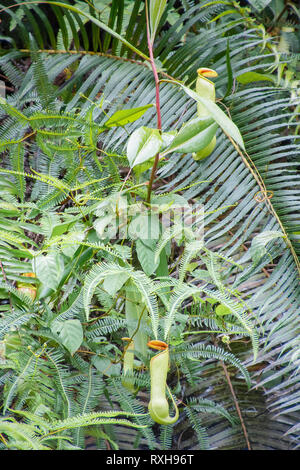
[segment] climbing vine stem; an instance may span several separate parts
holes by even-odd
[[[153,73],[155,82],[156,98],[157,127],[161,133],[162,126],[161,115],[160,103],[159,82],[159,78],[154,59],[153,50],[153,42],[151,42],[150,34],[149,17],[148,5],[148,1],[146,0],[145,4],[146,6],[146,17],[147,39],[151,66]],[[153,166],[151,172],[148,188],[147,201],[148,205],[150,203],[151,197],[152,188],[156,173],[158,165],[159,159],[159,153],[157,153],[155,157]]]

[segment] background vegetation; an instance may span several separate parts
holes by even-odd
[[[189,233],[174,239],[175,232],[159,234],[158,244],[103,238],[108,216],[121,214],[123,200],[133,208],[137,202],[146,200],[153,159],[138,171],[129,172],[127,147],[129,136],[141,127],[157,129],[155,83],[149,60],[145,7],[143,0],[118,0],[64,1],[65,6],[47,2],[18,2],[1,0],[0,72],[6,93],[0,101],[1,136],[0,203],[0,385],[1,396],[0,449],[83,449],[91,442],[100,449],[296,449],[299,444],[299,274],[300,270],[299,125],[299,7],[293,2],[278,0],[225,1],[169,0],[157,26],[154,44],[155,63],[161,80],[176,80],[194,90],[198,67],[208,67],[219,72],[215,82],[218,107],[237,125],[245,144],[245,150],[218,128],[216,148],[211,155],[197,163],[190,152],[170,154],[159,163],[150,203],[196,202],[204,205],[205,246],[198,247]],[[147,414],[150,391],[149,362],[152,354],[148,348],[136,350],[135,367],[123,380],[124,337],[141,335],[143,346],[158,332],[159,340],[166,331],[171,360],[168,383],[181,415],[175,424],[159,425]],[[166,81],[159,84],[162,131],[166,140],[186,122],[196,116],[196,102],[178,86]],[[134,305],[132,315],[145,310],[147,316],[129,320],[130,305]],[[134,232],[137,216],[129,221]]]

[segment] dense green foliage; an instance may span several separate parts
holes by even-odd
[[[155,82],[149,59],[145,5],[141,0],[105,0],[57,2],[25,2],[20,6],[1,0],[0,78],[5,80],[6,96],[0,99],[1,147],[0,188],[0,449],[84,449],[86,436],[93,436],[98,449],[173,449],[291,449],[299,445],[299,275],[300,271],[299,126],[299,71],[297,67],[299,12],[295,6],[280,9],[280,2],[214,2],[169,0],[160,12],[157,1],[150,1],[150,31],[159,83],[161,125],[159,129]],[[174,398],[180,419],[172,425],[157,425],[148,413],[151,385],[149,371],[152,354],[147,346],[148,339],[168,342],[171,362],[168,377],[170,412]],[[210,120],[196,122],[198,97],[194,91],[198,68],[204,66],[215,70],[216,107],[210,107]],[[171,226],[165,230],[161,219],[175,207],[199,208],[193,225],[181,225],[174,215]],[[209,157],[196,162],[191,155],[209,142],[216,131],[217,145]],[[159,159],[153,187],[149,184],[158,153],[164,158]],[[111,230],[112,219],[122,231],[116,236]],[[204,238],[198,238],[203,222]],[[134,359],[129,345],[134,341]]]

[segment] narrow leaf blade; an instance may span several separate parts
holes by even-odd
[[[202,118],[196,118],[186,123],[180,130],[178,134],[174,139],[169,147],[164,151],[162,155],[172,152],[185,153],[193,152],[197,152],[206,147],[210,142],[214,136],[217,129],[217,125],[215,121],[211,118]]]
[[[160,21],[166,6],[167,0],[150,0],[150,30],[151,34],[150,37],[152,43],[153,41]]]
[[[141,117],[147,110],[153,106],[152,104],[126,110],[120,110],[114,113],[104,124],[105,127],[123,126],[127,124],[135,121]]]
[[[244,151],[245,149],[243,139],[238,128],[224,112],[212,101],[206,98],[200,96],[195,92],[181,83],[179,82],[173,82],[169,80],[165,80],[165,81],[179,85],[180,85],[187,94],[196,101],[201,103],[206,109],[211,116],[218,124],[221,127],[225,134],[232,138]]]

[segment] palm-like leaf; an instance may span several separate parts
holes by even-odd
[[[237,77],[250,71],[269,72],[275,58],[272,39],[262,35],[262,30],[249,22],[244,10],[235,5],[195,3],[189,1],[191,5],[157,42],[156,57],[161,64],[160,77],[182,80],[192,88],[198,66],[214,67],[219,75],[216,84],[218,105],[227,111],[240,130],[245,143],[246,152],[242,151],[219,130],[217,134],[218,145],[211,155],[200,163],[195,162],[189,154],[183,157],[175,154],[161,165],[159,174],[167,182],[160,192],[181,187],[186,198],[198,198],[205,206],[206,243],[213,251],[216,247],[245,267],[242,273],[232,275],[229,280],[233,288],[239,288],[257,318],[262,331],[259,354],[254,365],[247,346],[237,352],[245,365],[252,368],[252,378],[257,384],[246,396],[239,379],[233,377],[231,381],[244,417],[244,425],[253,448],[278,448],[278,438],[283,449],[288,447],[297,440],[297,426],[282,438],[283,433],[295,424],[299,403],[297,346],[299,301],[299,210],[299,144],[293,130],[297,123],[295,108],[300,101],[291,101],[291,91],[271,81],[241,84]],[[107,35],[99,55],[86,51],[58,52],[47,55],[47,76],[51,83],[68,67],[71,71],[71,77],[55,90],[56,108],[65,113],[77,108],[84,120],[92,108],[94,122],[101,126],[107,119],[104,112],[111,114],[120,108],[143,106],[156,101],[152,73],[145,63],[115,37],[112,47],[114,55],[106,52],[112,38]],[[168,82],[160,85],[163,130],[173,130],[196,114],[196,103]],[[39,109],[41,105],[34,92],[39,80],[32,65],[20,81],[12,60],[27,54],[13,51],[0,60],[4,73],[17,87],[17,92],[7,99],[14,106],[22,107],[30,101]],[[225,420],[206,414],[202,422],[207,425],[211,448],[243,448],[245,444],[245,433],[240,425],[232,429]],[[204,371],[206,388],[210,385],[215,401],[231,409],[234,403],[230,385],[224,378],[224,369],[210,366]],[[132,9],[122,22],[128,25],[126,40],[137,44],[143,55],[147,52],[144,31],[139,28],[143,13],[139,11],[138,2],[134,2]],[[268,252],[253,268],[249,249],[252,239],[257,233],[271,230],[280,231],[285,236],[268,244]],[[107,151],[124,154],[128,134],[137,127],[134,122],[123,129],[112,130],[100,136],[101,147]],[[71,12],[63,16],[59,31],[66,50],[70,42],[66,32],[67,26],[76,46],[78,32],[87,18]],[[10,140],[23,138],[25,131],[11,119],[3,130],[3,138]],[[155,114],[150,108],[139,121],[139,125],[155,127]],[[51,176],[51,162],[43,157],[36,169]],[[46,45],[31,19],[37,43],[41,49]],[[10,10],[25,38],[26,48],[30,47],[26,30]],[[206,397],[204,386],[190,392],[193,396]],[[50,27],[46,25],[48,36],[53,46],[57,44]],[[111,24],[119,18],[119,32],[121,32],[121,9],[111,19]],[[191,448],[195,445],[193,440],[182,442],[182,448]],[[33,6],[34,15],[44,15],[38,6]],[[98,31],[92,26],[94,45]],[[71,17],[77,22],[77,28],[72,27]],[[222,388],[215,386],[221,379],[223,383]],[[214,17],[221,13],[220,20],[213,21]],[[64,96],[65,106],[58,100]],[[184,429],[179,424],[177,433]],[[231,88],[231,75],[235,81]],[[136,18],[138,26],[132,27]],[[90,100],[97,104],[91,106]],[[227,48],[228,39],[230,55]]]

